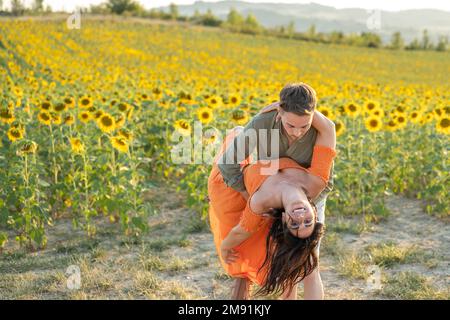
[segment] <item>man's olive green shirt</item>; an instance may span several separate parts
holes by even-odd
[[[266,143],[260,142],[258,132],[257,134],[258,140],[257,144],[249,144],[247,140],[244,158],[243,156],[238,159],[245,159],[252,153],[255,147],[257,147],[256,154],[258,160],[271,159],[271,150],[270,129],[279,129],[279,151],[278,158],[285,157],[290,157],[303,167],[309,168],[311,164],[313,149],[317,135],[317,130],[312,126],[306,133],[306,134],[289,146],[288,139],[280,121],[276,121],[277,110],[270,112],[257,114],[245,127],[243,131],[234,139],[233,143],[230,143],[226,151],[222,156],[218,164],[219,169],[227,186],[241,192],[246,190],[240,165],[237,157],[238,151],[237,140],[243,136],[249,129],[253,129],[257,132],[261,129],[268,130],[268,138]],[[333,172],[334,162],[330,174],[330,178],[326,187],[314,201],[317,204],[325,198],[333,188]],[[231,163],[227,163],[225,159],[232,159]],[[259,150],[263,148],[266,150]]]

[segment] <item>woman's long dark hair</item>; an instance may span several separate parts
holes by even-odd
[[[318,258],[315,250],[324,232],[324,226],[321,222],[316,222],[312,233],[308,238],[299,238],[291,234],[286,223],[282,221],[282,214],[285,209],[274,209],[271,214],[274,220],[266,240],[266,257],[259,271],[260,272],[266,264],[267,266],[267,274],[265,283],[254,295],[280,294],[292,289],[294,285],[300,282],[306,277],[313,272],[318,265]],[[315,211],[317,217],[317,210],[314,204],[310,201]]]

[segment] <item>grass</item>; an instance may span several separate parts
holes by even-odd
[[[0,257],[0,274],[11,273],[23,273],[34,270],[39,269],[47,269],[62,268],[69,265],[72,255],[51,255],[47,254],[34,256],[30,255],[23,256],[19,254],[20,255],[12,255],[5,257]]]
[[[205,232],[209,227],[206,221],[201,219],[202,218],[195,217],[197,218],[193,218],[184,231],[186,233],[196,233]]]
[[[423,299],[435,299],[450,300],[450,290],[444,291],[438,290],[429,284],[429,280],[425,277],[416,273],[410,272],[402,272],[396,275],[391,276],[384,280],[384,286],[380,293],[387,298],[396,299],[406,299],[410,300]]]
[[[340,257],[337,269],[338,273],[349,278],[366,280],[370,275],[368,271],[369,264],[366,259],[355,253],[347,253]]]
[[[63,285],[65,277],[61,272],[39,273],[26,272],[21,274],[3,274],[0,280],[0,299],[39,299],[44,296],[53,295],[56,297],[57,293]]]
[[[320,255],[329,255],[335,257],[337,257],[343,254],[344,248],[342,242],[339,237],[338,233],[334,232],[326,232],[321,242],[320,249]]]
[[[352,221],[341,219],[343,218],[337,218],[331,222],[326,224],[326,231],[328,232],[341,233],[347,233],[351,234],[358,235],[365,231],[366,229],[365,225],[363,223],[359,222],[356,223]]]
[[[392,242],[388,242],[375,245],[368,246],[366,249],[370,255],[374,263],[380,266],[387,267],[391,267],[397,264],[404,264],[409,263],[422,262],[425,255],[424,251],[416,247],[418,246],[412,246],[402,247]]]

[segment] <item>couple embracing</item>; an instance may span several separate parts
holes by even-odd
[[[304,281],[304,299],[323,299],[324,293],[319,270],[319,247],[324,231],[326,198],[333,187],[333,160],[336,155],[336,137],[334,123],[316,110],[317,100],[315,90],[305,83],[293,83],[285,86],[280,93],[280,101],[263,108],[245,127],[234,128],[226,138],[221,150],[215,160],[208,181],[208,194],[210,201],[209,220],[219,258],[226,272],[235,279],[231,295],[231,299],[249,299],[251,282],[260,286],[255,295],[281,294],[282,299],[296,299],[298,283]]]

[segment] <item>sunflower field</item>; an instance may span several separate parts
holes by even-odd
[[[445,219],[450,216],[448,164],[450,121],[450,56],[448,52],[416,52],[381,50],[309,43],[285,39],[233,34],[206,28],[156,24],[114,19],[96,20],[85,18],[79,30],[68,29],[65,20],[0,20],[0,249],[8,240],[32,247],[46,247],[46,232],[61,217],[72,219],[74,227],[83,229],[91,236],[96,234],[95,218],[104,217],[119,225],[126,235],[136,236],[148,231],[147,218],[156,211],[141,195],[157,181],[164,181],[186,195],[186,206],[195,209],[205,218],[207,210],[207,179],[211,166],[210,160],[175,165],[171,158],[173,132],[189,137],[200,122],[203,138],[198,143],[202,148],[217,146],[226,129],[245,124],[264,106],[278,100],[279,91],[286,83],[303,81],[315,88],[319,99],[318,109],[336,123],[338,156],[335,162],[335,186],[327,201],[328,215],[363,215],[367,221],[377,221],[387,214],[383,199],[393,193],[422,199],[427,212]]]

